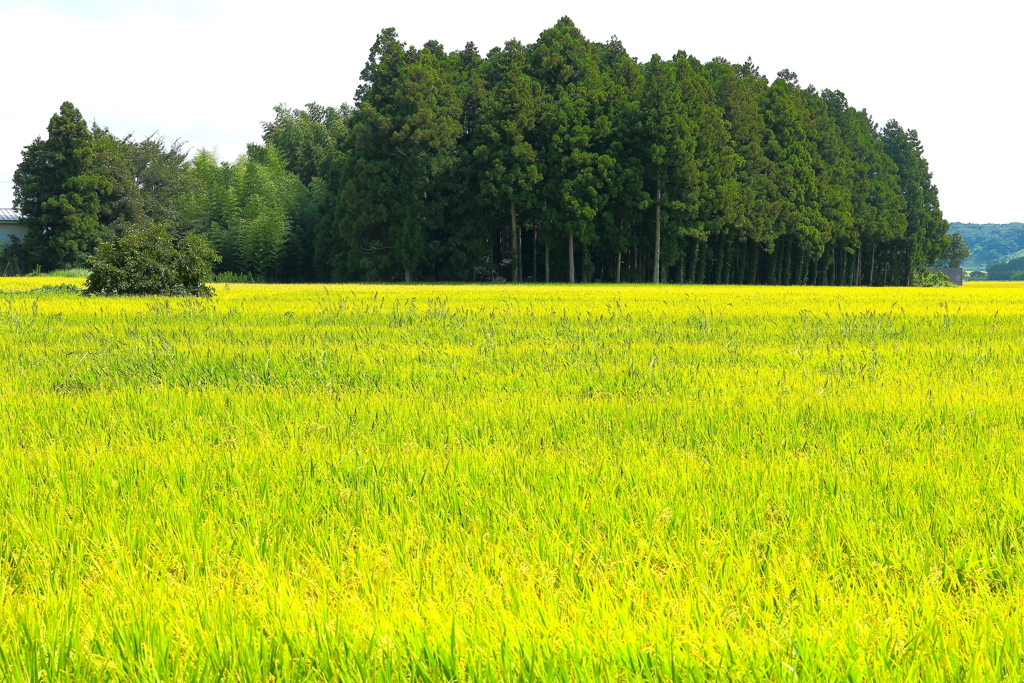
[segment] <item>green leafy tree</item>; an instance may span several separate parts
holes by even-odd
[[[92,172],[104,177],[106,182],[98,195],[99,201],[98,219],[101,227],[97,230],[97,236],[108,239],[112,234],[113,227],[142,220],[147,215],[143,192],[134,174],[128,151],[129,144],[111,134],[109,130],[94,124],[92,131],[94,153],[92,163]]]
[[[922,267],[923,268],[916,268],[913,273],[911,282],[911,286],[918,287],[951,287],[955,286],[946,274],[939,272],[934,272]]]
[[[233,230],[241,270],[266,280],[277,280],[279,260],[291,231],[290,207],[296,194],[305,191],[298,178],[287,171],[274,146],[267,145],[262,163],[250,158],[240,160],[232,176],[233,194],[238,207],[234,215],[229,218],[228,225]]]
[[[197,232],[207,236],[222,257],[222,271],[250,274],[258,279],[275,282],[287,271],[288,245],[292,235],[292,227],[297,219],[310,220],[312,199],[308,190],[294,173],[289,172],[274,145],[268,144],[238,159],[234,164],[219,163],[216,156],[204,150],[197,155],[190,170],[194,187],[189,220],[199,226]]]
[[[263,122],[263,146],[249,145],[249,156],[264,162],[266,147],[271,145],[276,148],[287,170],[297,176],[305,189],[298,193],[289,211],[291,230],[281,256],[278,271],[279,277],[291,281],[332,281],[344,276],[343,262],[344,242],[335,222],[338,198],[339,171],[343,166],[349,118],[354,110],[347,104],[333,107],[310,103],[303,109],[289,109],[283,105],[276,106],[274,121]]]
[[[305,109],[288,109],[284,104],[274,107],[275,120],[262,123],[264,144],[275,146],[287,170],[295,174],[307,187],[317,178],[326,178],[332,166],[340,161],[338,156],[348,132],[348,121],[353,112],[352,107],[345,103],[338,107],[323,106],[314,102],[306,105]]]
[[[132,177],[141,197],[142,213],[150,219],[168,225],[172,232],[179,235],[197,229],[187,221],[187,197],[194,190],[188,173],[189,163],[184,141],[180,139],[169,141],[157,133],[141,138],[129,134],[119,140]]]
[[[959,233],[955,232],[948,235],[948,245],[939,259],[939,264],[944,267],[957,268],[961,267],[961,263],[970,258],[971,252],[966,242]]]
[[[100,192],[107,190],[111,182],[94,167],[96,153],[92,134],[78,109],[70,102],[65,102],[49,122],[47,140],[38,138],[25,148],[22,160],[14,176],[14,203],[29,228],[24,245],[29,261],[45,269],[82,262],[84,255],[91,251],[100,230]]]
[[[230,222],[236,218],[238,209],[237,194],[232,182],[236,169],[229,163],[220,161],[214,152],[203,149],[192,160],[187,170],[189,178],[190,192],[185,202],[184,211],[187,223],[195,227],[195,231],[205,236],[221,256],[223,269],[235,271],[241,267],[238,256],[235,235],[229,227]]]
[[[1017,281],[1024,280],[1024,258],[1016,258],[1003,263],[997,263],[989,264],[987,268],[988,274],[987,279],[992,280],[1006,280]]]
[[[99,195],[99,218],[102,238],[107,239],[123,224],[149,220],[166,225],[174,234],[179,235],[199,229],[198,225],[190,221],[187,203],[193,189],[188,171],[189,165],[183,143],[180,139],[169,143],[157,133],[137,140],[132,134],[122,137],[114,136],[109,129],[94,124],[92,131],[94,147],[93,172],[107,180]]]

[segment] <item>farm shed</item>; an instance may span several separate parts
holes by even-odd
[[[941,273],[946,275],[955,286],[962,286],[964,282],[964,270],[961,266],[956,268],[929,268],[928,270],[934,273]]]
[[[27,233],[27,226],[22,223],[20,215],[12,209],[8,208],[0,208],[0,245],[7,244],[10,240],[10,235],[23,240]]]

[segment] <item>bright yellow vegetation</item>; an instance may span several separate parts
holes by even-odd
[[[951,290],[660,286],[224,286],[209,301],[0,294],[0,379],[0,680],[149,681],[487,680],[1021,680],[1024,676],[1024,446],[1024,290],[990,285]],[[27,278],[0,280],[0,291],[28,290],[53,281]]]

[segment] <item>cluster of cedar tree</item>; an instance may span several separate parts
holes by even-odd
[[[204,234],[221,256],[221,269],[279,281],[483,280],[803,284],[854,285],[907,285],[918,268],[935,263],[947,247],[947,228],[917,133],[891,121],[880,129],[865,111],[852,108],[841,91],[800,88],[795,74],[784,70],[770,83],[749,60],[740,66],[719,58],[704,64],[684,53],[639,64],[615,38],[604,44],[588,42],[566,17],[528,46],[513,40],[481,57],[474,45],[449,53],[434,41],[418,49],[402,44],[393,28],[381,32],[372,48],[353,107],[276,108],[276,119],[264,124],[263,142],[231,165],[204,151],[191,161],[159,140],[118,140],[127,159],[149,144],[149,161],[163,161],[180,183],[158,207],[173,232]],[[145,195],[146,178],[159,164],[126,165]],[[94,127],[95,138],[113,139]]]

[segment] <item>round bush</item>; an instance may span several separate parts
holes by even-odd
[[[101,242],[90,260],[92,271],[86,282],[85,294],[211,296],[213,291],[205,284],[213,278],[212,265],[221,259],[201,236],[190,234],[175,240],[163,225],[152,223],[127,225],[111,242]]]

